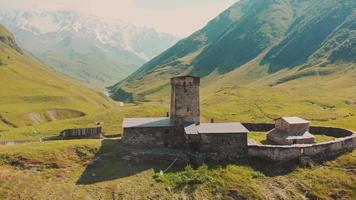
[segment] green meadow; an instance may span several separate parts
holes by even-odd
[[[0,146],[0,199],[136,199],[356,199],[356,155],[354,151],[324,163],[315,163],[304,168],[292,163],[282,166],[256,160],[243,160],[233,163],[206,163],[201,167],[183,166],[174,166],[163,174],[159,171],[168,168],[166,164],[137,163],[126,161],[125,155],[131,151],[123,146],[120,138],[113,139],[56,141]],[[0,141],[38,140],[42,137],[57,135],[62,129],[97,126],[97,122],[102,123],[104,132],[109,135],[122,133],[122,121],[124,117],[137,117],[164,116],[169,109],[169,87],[166,81],[159,84],[159,76],[152,75],[141,87],[135,88],[134,96],[138,101],[134,104],[126,104],[122,106],[112,100],[101,91],[87,87],[53,71],[28,55],[22,55],[0,42]],[[208,122],[211,117],[218,122],[229,121],[252,122],[271,122],[279,116],[299,116],[313,121],[313,125],[335,126],[356,130],[356,80],[353,66],[343,66],[339,73],[320,77],[306,77],[272,86],[267,78],[247,83],[235,76],[222,76],[215,74],[203,79],[201,86],[201,99],[202,121]],[[260,143],[265,143],[265,133],[251,132],[248,138]],[[333,138],[321,135],[315,139],[319,142],[333,140]]]

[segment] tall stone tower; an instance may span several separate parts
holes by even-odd
[[[182,76],[178,77],[171,78],[171,84],[172,88],[171,93],[171,119],[177,126],[183,122],[189,122],[197,124],[201,123],[200,122],[200,100],[199,96],[200,78],[191,76]]]

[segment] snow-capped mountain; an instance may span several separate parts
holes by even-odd
[[[0,11],[0,22],[10,29],[15,35],[18,42],[21,46],[32,53],[48,65],[52,66],[57,70],[80,80],[91,83],[108,84],[118,81],[134,71],[144,63],[157,55],[174,44],[178,39],[172,35],[164,33],[160,33],[151,28],[134,26],[119,20],[107,19],[95,16],[82,14],[74,11]]]

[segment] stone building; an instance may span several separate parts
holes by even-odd
[[[199,94],[200,78],[191,76],[171,77],[171,106],[170,117],[154,118],[125,118],[123,122],[123,142],[128,145],[147,148],[160,147],[189,148],[189,150],[207,152],[229,152],[237,156],[239,152],[246,151],[248,142],[247,139],[248,130],[240,123],[200,123],[200,109]]]
[[[267,133],[267,139],[272,142],[278,144],[282,145],[301,144],[309,144],[314,143],[314,137],[309,131],[309,127],[310,121],[308,121],[298,117],[283,117],[275,120],[275,128]]]
[[[96,127],[92,128],[82,128],[72,129],[68,129],[61,131],[59,136],[60,136],[61,139],[100,139],[102,136],[102,128],[100,127]]]
[[[171,79],[171,112],[170,116],[172,121],[177,125],[182,124],[182,122],[189,122],[197,124],[201,123],[200,122],[200,105],[199,94],[200,78],[191,76],[186,76],[184,77],[176,77]]]

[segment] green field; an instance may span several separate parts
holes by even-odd
[[[303,168],[295,165],[281,166],[254,160],[244,160],[234,163],[208,163],[196,169],[189,166],[175,166],[163,175],[159,174],[160,170],[167,169],[167,164],[132,163],[124,160],[129,150],[123,147],[120,139],[105,139],[101,140],[82,140],[39,142],[9,146],[0,146],[0,199],[162,199],[356,199],[356,150],[326,163],[316,163],[311,166]],[[51,70],[29,56],[20,54],[0,41],[0,141],[29,140],[37,140],[42,137],[56,135],[62,130],[68,128],[96,126],[96,122],[103,122],[103,129],[108,134],[122,133],[122,118],[130,117],[164,116],[169,109],[169,86],[161,83],[158,75],[152,74],[152,82],[148,80],[141,86],[136,88],[138,103],[120,106],[107,97],[100,91],[90,89]],[[314,125],[336,126],[356,130],[356,80],[353,66],[340,66],[345,68],[337,74],[319,77],[307,77],[276,86],[267,86],[269,81],[265,79],[249,84],[243,84],[244,80],[231,76],[210,76],[202,81],[201,100],[202,122],[214,118],[216,122],[229,121],[252,122],[272,122],[275,117],[294,115],[312,120]],[[265,142],[265,134],[252,132],[248,137],[261,143]],[[323,135],[316,137],[317,142],[333,140]],[[0,34],[8,34],[0,28]],[[170,76],[164,74],[165,81]]]
[[[278,170],[273,165],[251,161],[246,161],[228,164],[208,164],[196,169],[189,167],[174,167],[162,176],[158,172],[165,169],[167,165],[136,163],[130,163],[124,160],[122,156],[125,152],[119,140],[72,140],[74,141],[38,143],[12,146],[0,147],[0,199],[54,199],[60,197],[64,199],[210,199],[233,199],[237,197],[253,199],[352,199],[356,197],[356,182],[354,169],[356,161],[355,151],[340,157],[333,161],[327,162],[321,165],[316,165],[305,168],[300,168],[292,165]]]

